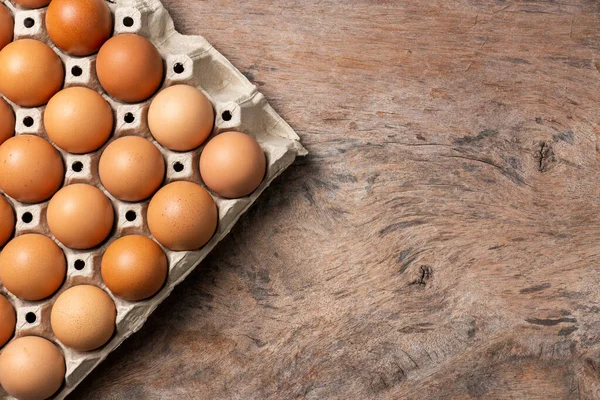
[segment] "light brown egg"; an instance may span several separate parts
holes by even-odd
[[[136,103],[147,99],[155,93],[161,84],[164,70],[163,61],[159,53],[152,43],[142,36],[131,34],[121,34],[110,39],[103,45],[98,54],[96,65],[97,76],[101,84],[108,94],[118,100],[129,103]]]
[[[46,28],[53,43],[67,53],[77,56],[87,56],[97,52],[101,47],[111,36],[113,27],[112,15],[108,6],[104,0],[53,0],[49,5],[46,15]]]
[[[103,185],[113,196],[121,200],[132,202],[144,200],[156,192],[163,181],[165,174],[165,166],[163,156],[155,145],[147,139],[135,136],[128,136],[116,140],[107,147],[101,156],[99,164],[99,174]]]
[[[26,8],[33,9],[45,7],[49,4],[50,4],[51,0],[13,0],[14,3],[21,6],[21,7]]]
[[[100,148],[110,137],[113,127],[113,114],[109,103],[98,93],[88,88],[82,87],[72,87],[59,92],[49,101],[44,114],[44,124],[49,138],[60,148],[70,153],[81,154],[92,152]]]
[[[102,243],[108,236],[112,229],[114,221],[114,211],[111,203],[104,193],[97,188],[87,184],[74,184],[63,188],[50,200],[47,211],[47,218],[48,226],[53,235],[62,243],[68,247],[75,249],[90,249]]]
[[[215,137],[204,147],[200,160],[200,168],[201,176],[208,188],[224,198],[240,198],[248,195],[258,188],[264,178],[266,170],[266,159],[263,150],[254,138],[239,132],[226,132]]]
[[[10,204],[4,197],[0,195],[0,247],[4,246],[8,241],[11,237],[14,231],[15,227],[15,217],[14,212]]]
[[[117,296],[130,301],[137,301],[146,299],[156,294],[162,287],[166,279],[168,271],[168,262],[165,254],[159,245],[149,238],[144,236],[133,235],[120,238],[110,245],[103,256],[101,266],[102,277],[107,287]]]
[[[57,338],[65,345],[79,351],[90,351],[101,347],[109,341],[114,333],[116,320],[116,310],[114,302],[108,294],[95,286],[81,285],[68,289],[58,297],[51,310],[51,327]]]
[[[0,98],[0,145],[10,138],[14,136],[15,130],[15,116],[11,106],[7,103],[4,99]]]
[[[0,4],[0,50],[2,50],[5,46],[11,42],[13,38],[14,26],[14,21],[10,11],[4,4]]]
[[[15,330],[16,322],[16,316],[14,308],[11,304],[4,296],[0,295],[0,348],[6,344],[11,338]]]
[[[49,142],[37,136],[29,135],[20,135],[11,138],[4,142],[0,147],[0,188],[9,196],[21,202],[28,203],[38,203],[48,199],[61,187],[64,176],[64,167],[62,159],[59,153]]]
[[[218,222],[218,209],[212,197],[204,188],[194,183],[181,181],[172,183],[159,190],[149,203],[147,215],[148,225],[153,236],[164,246],[174,251],[189,251],[198,249],[205,245],[212,237],[216,230]]]
[[[164,146],[175,151],[188,151],[196,148],[203,144],[211,134],[214,124],[214,113],[212,105],[208,99],[201,91],[194,87],[186,85],[176,85],[163,90],[153,99],[148,114],[148,121],[150,130],[155,139]]]
[[[62,87],[64,79],[64,68],[61,60],[55,52],[47,45],[39,41],[31,39],[23,39],[12,42],[3,48],[0,52],[0,92],[11,101],[23,107],[34,107],[46,104]]]
[[[46,339],[35,336],[27,336],[16,339],[6,346],[0,355],[0,384],[8,394],[20,400],[42,400],[50,397],[59,390],[63,383],[66,370],[64,357],[56,345]]]
[[[56,292],[62,284],[66,275],[66,265],[65,256],[62,250],[51,238],[38,234],[26,234],[15,238],[8,243],[0,253],[0,280],[11,293],[24,300],[35,301],[47,298]]]

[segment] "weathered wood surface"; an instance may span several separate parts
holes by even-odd
[[[376,1],[216,1],[166,0],[178,28],[186,34],[202,34],[255,82],[299,134],[312,155],[294,165],[265,195],[211,257],[153,315],[146,326],[105,362],[72,397],[80,399],[337,399],[600,398],[600,200],[600,160],[597,142],[600,99],[600,6],[597,0],[479,1],[434,0]]]

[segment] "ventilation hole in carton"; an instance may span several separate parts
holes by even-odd
[[[24,26],[27,28],[32,28],[35,24],[35,20],[33,18],[29,17],[24,20]]]
[[[33,220],[33,216],[30,212],[26,212],[22,215],[21,220],[25,223],[31,223]]]
[[[180,63],[176,63],[173,68],[173,70],[176,74],[180,74],[184,72],[185,70],[184,65]]]
[[[174,162],[173,169],[177,172],[182,172],[184,169],[184,165],[180,162],[176,162],[175,164]]]
[[[132,27],[134,25],[134,21],[133,18],[129,17],[125,17],[123,20],[123,25],[127,27]]]
[[[132,222],[136,220],[137,216],[136,212],[132,210],[129,211],[128,210],[125,216],[127,220],[127,221]]]
[[[77,66],[73,66],[71,69],[71,72],[73,76],[78,77],[82,75],[83,71],[81,67]]]
[[[232,115],[230,111],[224,111],[222,114],[222,119],[225,121],[230,121],[232,119]]]
[[[27,323],[32,324],[36,322],[37,318],[36,314],[32,312],[28,312],[25,317]]]
[[[34,119],[32,117],[28,116],[23,119],[23,123],[26,127],[30,127],[33,126],[34,122]]]
[[[133,123],[135,121],[135,117],[132,113],[128,112],[130,113],[126,113],[124,117],[124,121],[127,123]]]
[[[76,172],[80,172],[82,171],[84,166],[82,162],[78,161],[77,161],[72,164],[72,170]]]
[[[74,264],[74,268],[79,271],[83,270],[85,267],[85,261],[78,259],[80,260],[76,260]]]

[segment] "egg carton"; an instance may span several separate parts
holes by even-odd
[[[113,108],[115,121],[114,134],[106,145],[98,151],[88,155],[72,155],[59,149],[65,163],[66,174],[64,184],[88,183],[99,187],[112,201],[116,216],[116,224],[111,236],[101,247],[86,251],[79,251],[66,248],[50,233],[46,221],[47,202],[33,205],[23,204],[7,196],[17,215],[16,235],[41,233],[53,238],[65,252],[68,267],[67,278],[60,290],[50,298],[39,302],[24,301],[15,297],[0,284],[0,292],[6,296],[17,311],[17,325],[14,338],[30,335],[43,336],[59,346],[65,356],[66,374],[64,385],[53,398],[63,399],[99,364],[126,339],[141,328],[151,313],[230,231],[239,218],[254,202],[270,183],[300,156],[307,154],[295,132],[272,108],[261,93],[221,54],[200,36],[184,36],[177,32],[170,16],[159,0],[122,0],[107,2],[114,16],[114,35],[125,33],[136,33],[148,38],[156,46],[164,61],[166,74],[162,88],[178,84],[188,84],[200,88],[213,104],[216,114],[213,136],[225,131],[236,130],[254,136],[266,154],[268,168],[265,180],[253,194],[241,199],[224,199],[211,192],[219,210],[219,226],[212,240],[200,250],[188,252],[173,252],[163,247],[169,262],[169,276],[164,288],[148,301],[128,302],[113,295],[103,283],[100,272],[100,262],[105,249],[116,239],[125,235],[136,234],[151,236],[146,221],[148,202],[128,203],[115,198],[102,187],[98,175],[99,156],[109,143],[122,136],[135,135],[149,139],[159,148],[165,159],[167,170],[164,184],[182,180],[203,184],[198,167],[202,148],[186,153],[173,152],[163,147],[154,140],[147,127],[147,116],[150,100],[136,104],[125,104],[111,98],[104,92],[95,75],[95,55],[88,57],[72,57],[62,52],[52,44],[44,28],[46,9],[30,10],[23,9],[6,0],[0,0],[12,11],[15,22],[15,39],[32,38],[49,44],[63,61],[65,66],[65,87],[86,86],[100,92]],[[62,345],[54,335],[50,326],[50,312],[55,299],[68,288],[80,284],[92,284],[105,290],[114,300],[117,310],[116,332],[113,338],[102,348],[91,352],[79,352]],[[9,101],[15,111],[17,135],[30,134],[48,138],[43,126],[44,107],[22,108]],[[0,399],[10,398],[1,388]]]

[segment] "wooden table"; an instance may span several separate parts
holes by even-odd
[[[72,399],[510,399],[600,398],[600,150],[598,146],[600,94],[600,4],[595,0],[480,0],[218,1],[166,0],[166,4],[183,34],[202,34],[254,82],[299,134],[311,154],[280,177],[207,261],[158,309],[145,326],[87,379]]]

